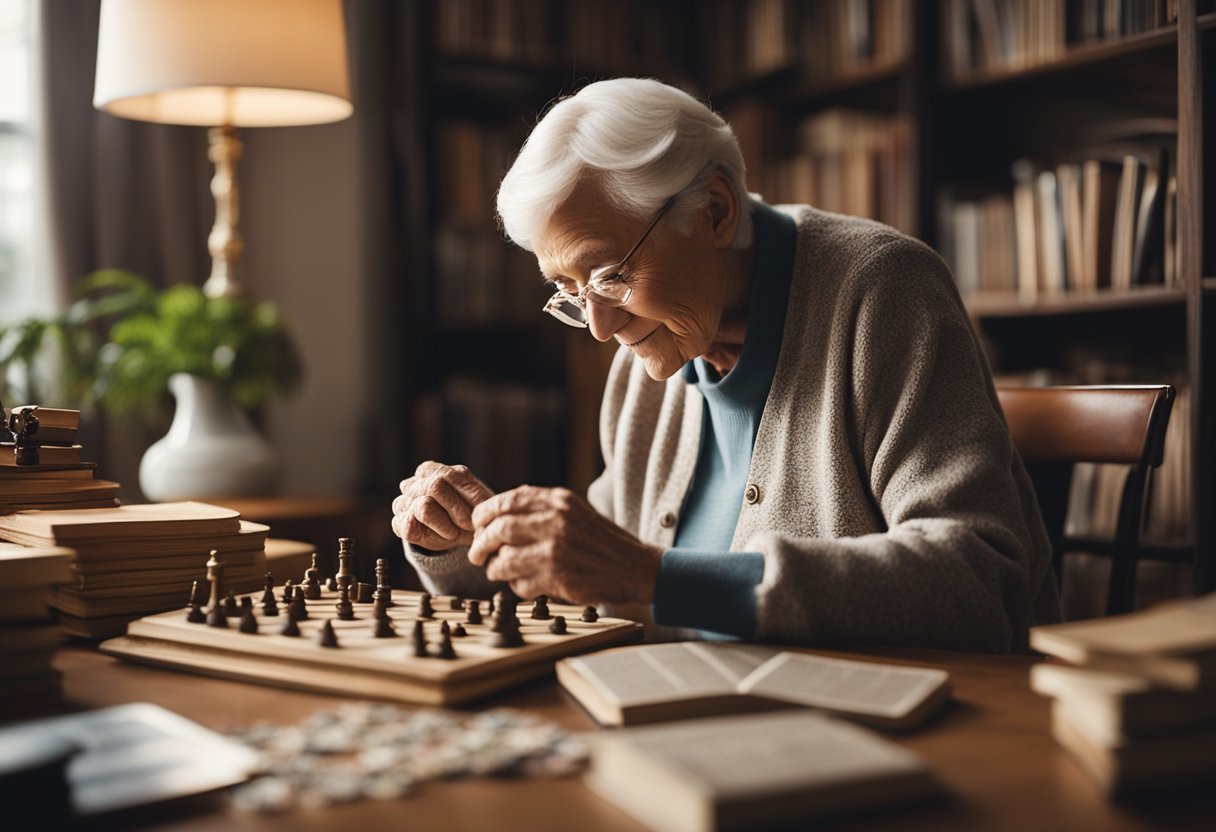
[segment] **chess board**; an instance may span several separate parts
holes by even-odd
[[[292,688],[428,705],[455,705],[485,697],[523,681],[550,673],[560,658],[642,638],[642,624],[604,616],[593,622],[581,621],[582,607],[549,602],[550,616],[565,616],[568,633],[560,635],[549,632],[552,621],[531,619],[532,602],[520,601],[517,612],[524,645],[508,648],[492,646],[491,615],[478,624],[468,624],[468,610],[453,609],[453,597],[439,596],[432,598],[433,616],[422,620],[429,655],[416,657],[411,634],[419,612],[421,593],[394,590],[388,612],[398,635],[393,638],[376,638],[372,603],[354,603],[355,620],[339,620],[336,609],[338,592],[324,590],[320,599],[306,601],[309,618],[299,621],[300,636],[286,636],[279,633],[287,617],[283,606],[275,617],[262,614],[261,592],[250,594],[258,624],[258,633],[241,633],[233,617],[227,629],[187,622],[187,609],[147,616],[128,625],[127,635],[102,642],[102,651],[133,661],[203,674]],[[445,619],[453,627],[460,621],[468,635],[451,638],[456,658],[439,658],[440,626]],[[318,642],[326,620],[331,622],[339,646],[326,648]]]

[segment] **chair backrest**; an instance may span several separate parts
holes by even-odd
[[[1132,605],[1135,571],[1148,471],[1163,462],[1165,432],[1176,391],[1166,385],[1140,386],[1080,386],[1037,388],[1005,388],[997,391],[1014,444],[1025,464],[1035,486],[1040,508],[1053,548],[1053,562],[1058,580],[1063,570],[1062,553],[1070,546],[1064,532],[1073,463],[1077,462],[1122,464],[1130,467],[1121,498],[1115,539],[1104,546],[1089,539],[1084,549],[1112,557],[1111,582],[1108,595],[1107,614],[1130,611]]]

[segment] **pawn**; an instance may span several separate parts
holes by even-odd
[[[557,615],[553,619],[549,627],[549,632],[559,635],[563,635],[568,633],[565,616]]]
[[[335,576],[331,575],[327,580],[325,586],[328,591],[338,591],[338,585]]]
[[[284,584],[281,597],[283,605],[289,605],[292,601],[294,593],[294,586],[292,581],[289,577]]]
[[[280,635],[291,637],[299,637],[301,633],[296,617],[289,610],[283,626],[280,631]]]
[[[535,620],[547,620],[551,617],[548,605],[548,599],[546,595],[539,595],[535,600],[531,612],[531,618]]]
[[[211,627],[218,628],[228,628],[227,616],[223,608],[223,604],[216,604],[209,609],[206,615],[206,624]]]
[[[271,572],[267,571],[265,574],[265,578],[264,591],[260,602],[265,605],[268,600],[273,600],[274,596],[273,587],[273,578]]]
[[[439,658],[448,660],[455,659],[457,656],[452,643],[450,632],[443,632],[441,638],[439,650]]]
[[[290,609],[295,618],[300,621],[309,619],[309,615],[303,592],[300,588],[296,588],[290,601]]]
[[[396,637],[397,634],[390,618],[386,617],[377,617],[374,621],[373,636],[376,638],[387,638]]]
[[[411,637],[415,657],[424,658],[427,656],[427,646],[423,624],[422,620],[415,620]]]
[[[235,597],[231,590],[223,600],[223,606],[225,614],[229,616],[234,616],[239,614],[240,610]]]
[[[462,638],[467,636],[467,632],[463,624],[458,621],[454,626],[451,631],[452,636]]]
[[[272,592],[267,598],[263,600],[262,607],[262,612],[264,616],[274,617],[279,615],[278,605]]]
[[[206,623],[206,616],[202,611],[199,603],[192,601],[189,606],[189,611],[186,618],[187,622],[192,623]]]
[[[258,633],[258,623],[251,605],[243,608],[238,629],[241,633],[254,634]]]
[[[467,617],[466,618],[468,624],[481,624],[483,620],[480,606],[480,602],[476,600],[469,601]]]
[[[349,588],[344,586],[339,589],[339,601],[335,604],[339,620],[354,620],[355,616],[353,606],[350,599]]]
[[[357,585],[355,601],[358,603],[369,603],[373,602],[374,588],[372,584],[360,581]]]
[[[422,593],[419,600],[419,608],[418,617],[424,619],[430,619],[434,617],[434,612],[432,604],[432,596],[427,593]]]
[[[597,608],[592,605],[587,605],[584,609],[581,616],[581,621],[586,622],[597,622],[599,617]]]
[[[339,646],[336,634],[330,619],[326,619],[321,629],[318,642],[321,647],[334,648]]]

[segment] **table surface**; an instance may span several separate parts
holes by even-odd
[[[950,794],[941,801],[833,820],[823,828],[858,830],[890,829],[911,830],[1083,830],[1208,829],[1216,814],[1216,797],[1191,794],[1134,805],[1112,804],[1049,734],[1050,702],[1029,690],[1027,674],[1035,659],[1024,656],[991,656],[919,650],[869,650],[861,652],[815,651],[825,654],[947,669],[954,682],[953,702],[938,717],[914,733],[892,736],[895,741],[926,757]],[[635,832],[644,828],[587,789],[578,778],[516,780],[479,779],[424,784],[414,796],[401,801],[376,801],[269,816],[248,815],[234,810],[222,796],[207,797],[184,809],[160,809],[141,819],[140,829],[207,830],[372,830],[406,828],[424,830],[507,830],[597,832],[602,829]],[[64,672],[65,698],[70,708],[95,708],[137,701],[153,702],[218,730],[260,722],[293,723],[317,708],[333,706],[339,698],[216,679],[125,663],[78,643],[61,647],[55,665]],[[601,730],[550,676],[488,700],[483,706],[519,707],[577,731]]]

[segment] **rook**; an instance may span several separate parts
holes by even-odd
[[[358,603],[371,603],[373,600],[373,586],[365,582],[358,582],[355,600]]]

